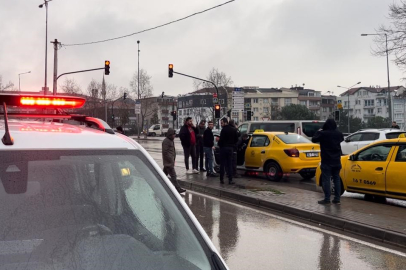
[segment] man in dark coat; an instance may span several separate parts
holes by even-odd
[[[334,188],[334,197],[333,204],[340,204],[341,188],[341,182],[339,173],[341,169],[341,158],[342,152],[340,143],[344,140],[343,135],[337,128],[336,122],[332,119],[328,119],[323,126],[323,128],[315,133],[315,134],[312,138],[312,142],[316,143],[320,142],[321,156],[321,165],[320,167],[322,172],[321,177],[321,181],[323,189],[325,196],[324,200],[317,201],[319,202],[317,203],[326,205],[331,203],[330,199],[331,195],[331,178],[333,178]]]
[[[184,124],[180,130],[179,135],[184,152],[185,164],[186,170],[186,174],[200,173],[197,169],[196,154],[196,137],[198,133],[198,132],[197,128],[193,125],[193,121],[191,117],[187,117]],[[192,162],[192,171],[189,170],[189,156],[191,156]]]
[[[237,145],[240,135],[240,133],[236,125],[234,120],[231,119],[229,122],[229,126],[234,127],[237,133],[237,142],[234,146],[233,153],[232,161],[233,173],[233,178],[241,178],[237,171]]]
[[[212,131],[214,126],[214,122],[210,121],[209,120],[207,129],[204,131],[203,138],[203,147],[206,158],[206,164],[205,162],[207,173],[207,177],[217,177],[213,169],[213,162],[214,156],[213,158],[214,142],[214,136]]]
[[[236,129],[228,124],[227,118],[223,118],[221,121],[222,131],[221,129],[220,138],[218,144],[220,148],[220,158],[221,162],[220,167],[220,183],[224,185],[224,177],[225,169],[227,170],[227,174],[229,179],[229,184],[235,184],[232,179],[233,175],[233,166],[232,161],[234,148],[237,142],[238,138]]]
[[[207,168],[205,170],[204,167],[204,159],[203,140],[203,136],[206,129],[206,125],[205,127],[206,122],[205,120],[201,120],[197,129],[198,129],[197,141],[196,148],[196,163],[197,161],[196,167],[199,168],[199,160],[200,162],[200,170],[201,172],[205,172]]]
[[[397,125],[396,121],[393,121],[392,124],[391,128],[399,129],[401,128]]]
[[[166,137],[163,141],[162,144],[162,155],[164,168],[163,169],[165,175],[169,175],[171,181],[179,193],[182,193],[186,191],[185,189],[181,188],[177,180],[177,177],[176,172],[174,168],[176,156],[176,151],[174,143],[175,135],[175,131],[171,128],[169,128],[167,132]]]

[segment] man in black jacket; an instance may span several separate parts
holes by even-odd
[[[324,200],[317,201],[320,204],[330,204],[331,190],[331,178],[333,178],[334,188],[334,197],[333,204],[340,204],[341,188],[341,182],[339,174],[341,169],[341,158],[342,152],[340,143],[344,140],[343,135],[337,128],[336,122],[332,119],[328,119],[323,126],[323,128],[315,133],[315,134],[312,138],[312,142],[316,143],[319,142],[321,151],[321,165],[320,167],[322,172],[321,177],[321,181],[323,189],[325,196]]]
[[[200,165],[200,170],[201,172],[205,172],[207,168],[207,166],[205,170],[203,166],[204,160],[203,139],[203,135],[206,129],[205,124],[206,126],[206,122],[205,120],[201,120],[198,127],[197,126],[198,133],[197,137],[196,150],[196,160],[197,164],[196,167],[199,168],[199,163]]]
[[[236,145],[238,138],[237,134],[237,130],[233,127],[229,126],[227,118],[223,118],[221,121],[222,131],[221,129],[220,138],[218,144],[220,148],[220,183],[224,185],[224,179],[225,167],[226,169],[229,180],[229,184],[234,184],[233,179],[232,181],[233,173],[232,162],[234,146]]]
[[[207,177],[217,177],[213,169],[213,158],[214,140],[214,136],[212,130],[214,128],[214,124],[211,120],[210,122],[209,120],[207,129],[204,131],[203,138],[203,148],[205,156],[206,157],[205,164],[207,172]]]
[[[184,124],[180,130],[179,135],[184,152],[185,163],[186,169],[186,174],[200,173],[197,169],[196,154],[196,135],[198,134],[198,130],[196,128],[193,124],[193,121],[191,117],[187,117]],[[192,160],[192,171],[189,171],[189,156],[191,156]]]

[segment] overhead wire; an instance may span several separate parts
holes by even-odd
[[[62,46],[67,46],[65,47],[72,46],[80,46],[94,44],[112,41],[128,37],[142,33],[164,27],[165,26],[179,22],[187,19],[194,16],[199,15],[206,12],[220,7],[235,1],[237,0],[230,0],[228,1],[223,3],[204,10],[197,12],[194,13],[185,17],[175,20],[153,27],[139,31],[129,34],[126,35],[108,39],[90,42],[81,43],[69,44],[62,44]]]

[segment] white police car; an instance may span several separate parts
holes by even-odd
[[[135,141],[123,135],[117,134],[102,120],[84,116],[64,114],[60,109],[82,107],[85,100],[77,97],[0,95],[1,114],[0,127],[0,211],[0,269],[172,269],[228,269],[204,231],[176,190],[150,155]],[[27,114],[28,108],[58,110],[58,114]],[[15,106],[23,107],[26,113],[12,112]]]

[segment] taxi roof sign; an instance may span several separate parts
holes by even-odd
[[[400,134],[398,138],[406,138],[406,137],[405,133],[401,133],[403,134]]]
[[[256,133],[266,132],[262,129],[257,129],[253,132]]]

